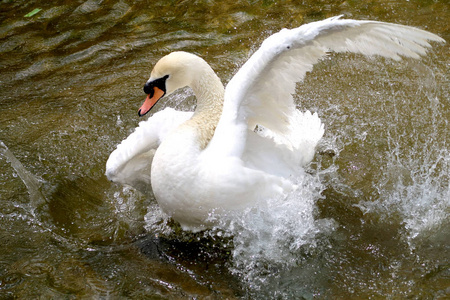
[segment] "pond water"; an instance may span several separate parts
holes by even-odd
[[[213,230],[193,235],[183,231],[162,213],[153,199],[147,199],[134,190],[108,182],[104,175],[107,156],[138,124],[137,111],[145,98],[142,89],[154,63],[162,56],[176,50],[190,51],[203,57],[226,83],[266,37],[284,27],[290,28],[335,15],[400,23],[426,29],[450,41],[450,5],[447,0],[301,1],[127,1],[123,0],[53,1],[4,1],[0,2],[0,236],[0,298],[101,298],[105,299],[144,298],[252,298],[307,299],[390,298],[437,299],[450,297],[450,87],[449,83],[450,55],[447,45],[436,45],[423,60],[394,61],[350,55],[332,55],[320,62],[298,87],[297,102],[300,109],[317,111],[326,127],[326,133],[318,148],[315,160],[298,176],[301,192],[284,202],[269,201],[266,206],[249,212],[227,230]],[[189,111],[196,104],[192,92],[186,88],[155,106],[155,112],[167,106]]]

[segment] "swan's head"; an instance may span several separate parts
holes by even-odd
[[[138,115],[142,116],[149,112],[154,105],[164,96],[172,93],[176,90],[190,85],[195,76],[194,72],[201,66],[206,63],[205,61],[196,55],[185,52],[172,52],[159,60],[152,70],[150,78],[144,86],[144,91],[147,95],[147,98],[139,110]]]

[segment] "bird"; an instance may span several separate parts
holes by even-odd
[[[143,87],[147,97],[138,112],[139,116],[145,116],[159,100],[168,96],[180,88],[190,87],[196,96],[196,106],[193,112],[178,111],[169,107],[155,113],[145,121],[141,121],[135,131],[119,144],[107,160],[105,174],[109,180],[133,187],[147,195],[153,195],[161,209],[186,231],[199,232],[218,225],[220,220],[229,214],[259,205],[265,199],[276,197],[285,197],[299,188],[293,179],[297,171],[313,160],[317,145],[324,133],[324,126],[317,113],[303,112],[297,109],[293,99],[297,82],[301,82],[315,64],[330,53],[354,53],[370,56],[379,56],[399,61],[402,57],[417,59],[426,54],[431,41],[445,43],[444,39],[434,34],[414,27],[377,21],[344,19],[342,15],[306,24],[294,29],[284,29],[268,37],[233,76],[225,88],[220,79],[205,60],[194,54],[181,51],[173,52],[161,58],[154,66],[149,79]]]

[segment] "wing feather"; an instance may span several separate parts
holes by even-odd
[[[247,130],[253,130],[256,124],[260,124],[274,132],[282,134],[288,130],[291,116],[295,110],[295,106],[292,95],[295,91],[296,83],[302,80],[307,72],[311,71],[314,64],[330,52],[349,52],[372,56],[378,55],[399,61],[403,57],[418,58],[426,53],[427,48],[431,47],[428,41],[445,42],[442,38],[429,32],[408,26],[374,21],[360,21],[344,19],[339,16],[303,25],[294,29],[284,29],[266,39],[261,46],[240,69],[227,85],[223,112],[214,136],[209,146],[216,151],[221,152],[225,155],[240,156],[245,147]]]
[[[187,112],[177,111],[171,108],[167,108],[156,113],[146,121],[142,121],[132,134],[122,141],[110,155],[106,164],[106,175],[109,180],[123,184],[130,185],[146,194],[150,186],[150,170],[153,157],[156,150],[160,144],[169,133],[192,116],[193,112]]]

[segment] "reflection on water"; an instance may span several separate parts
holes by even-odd
[[[434,32],[449,41],[449,4],[445,1],[220,1],[88,1],[42,2],[36,1],[1,1],[0,6],[0,112],[0,198],[0,294],[2,298],[68,298],[72,297],[135,298],[157,297],[168,298],[331,298],[380,298],[393,297],[444,298],[449,296],[450,163],[448,123],[450,119],[449,60],[448,46],[435,45],[429,56],[420,61],[407,60],[399,63],[350,55],[333,55],[320,63],[298,88],[298,106],[318,112],[327,128],[316,159],[298,179],[304,189],[287,202],[268,202],[267,206],[247,212],[227,232],[212,231],[194,235],[185,233],[162,213],[152,199],[145,199],[135,191],[110,184],[103,175],[105,162],[112,149],[138,125],[136,112],[143,99],[142,87],[154,61],[173,50],[191,51],[205,57],[225,83],[264,38],[283,27],[292,27],[338,14],[360,19],[374,19],[416,26]],[[190,91],[181,91],[155,109],[169,105],[183,110],[192,109],[195,102]]]

